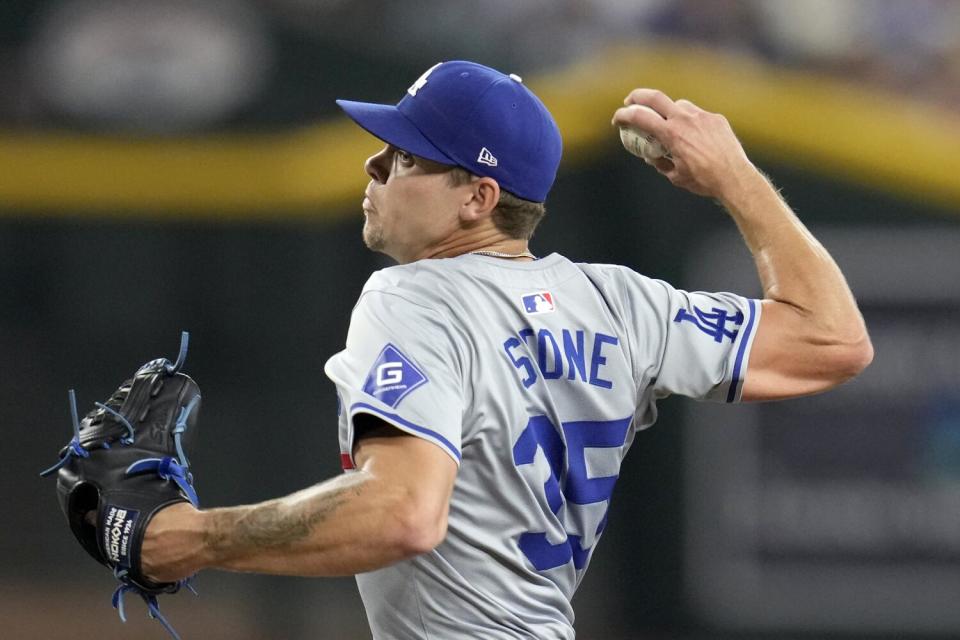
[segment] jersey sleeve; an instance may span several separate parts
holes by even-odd
[[[341,416],[341,451],[345,468],[353,467],[354,417],[361,413],[374,415],[406,433],[432,442],[453,458],[459,466],[461,455],[461,431],[463,407],[463,392],[459,350],[455,346],[449,324],[438,311],[422,306],[396,294],[375,290],[364,292],[353,311],[345,349],[331,358],[325,366],[326,375],[336,384]]]
[[[665,282],[629,272],[627,297],[632,317],[631,327],[638,333],[633,339],[640,353],[643,369],[641,377],[653,388],[655,398],[675,394],[700,399],[732,403],[740,400],[751,349],[761,312],[761,301],[730,293],[689,292],[677,289]]]

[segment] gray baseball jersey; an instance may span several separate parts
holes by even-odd
[[[573,263],[557,253],[533,262],[517,262],[471,254],[387,268],[372,275],[355,306],[345,348],[326,363],[326,373],[337,386],[340,409],[339,439],[344,469],[353,469],[353,415],[371,413],[401,430],[434,443],[459,465],[450,507],[447,538],[432,552],[356,577],[375,639],[515,638],[566,639],[574,637],[571,601],[607,521],[607,511],[622,460],[637,432],[656,421],[656,400],[672,394],[730,402],[739,400],[753,337],[760,318],[760,302],[727,293],[684,292],[620,266]]]

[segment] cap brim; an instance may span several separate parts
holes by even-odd
[[[445,155],[426,138],[414,124],[393,105],[376,104],[337,99],[336,103],[358,125],[379,139],[412,154],[443,164],[456,165],[457,162]]]

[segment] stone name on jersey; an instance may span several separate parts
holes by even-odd
[[[568,329],[552,330],[544,328],[536,330],[528,327],[518,331],[515,336],[511,336],[504,341],[503,348],[510,361],[517,370],[524,388],[529,388],[541,378],[548,380],[565,378],[570,381],[576,381],[607,389],[613,389],[613,383],[603,377],[603,368],[606,363],[605,348],[618,345],[619,341],[617,337],[601,333],[595,333],[579,329]]]

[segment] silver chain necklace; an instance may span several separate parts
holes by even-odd
[[[537,260],[538,258],[528,250],[515,254],[511,254],[489,250],[478,250],[469,252],[471,254],[481,255],[500,258],[520,258],[525,257]]]

